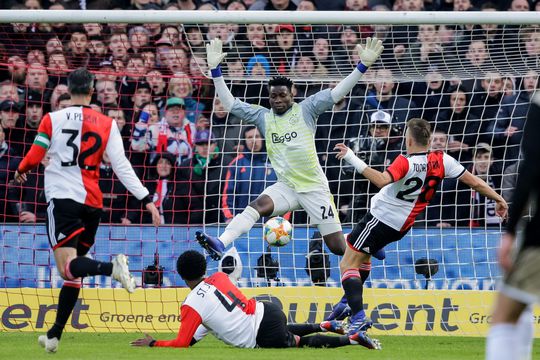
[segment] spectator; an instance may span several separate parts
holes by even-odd
[[[370,113],[380,110],[389,112],[392,116],[392,124],[403,128],[408,119],[419,117],[419,110],[414,102],[401,96],[399,96],[394,93],[395,83],[393,79],[393,75],[390,69],[378,69],[375,75],[374,89],[368,91],[365,101],[364,109]]]
[[[163,75],[161,71],[157,69],[154,69],[147,72],[145,79],[150,85],[151,88],[152,100],[157,105],[159,109],[163,109],[165,107],[166,99],[166,92],[167,84]]]
[[[21,139],[17,137],[16,130],[20,112],[20,108],[18,104],[12,100],[4,100],[0,105],[0,124],[3,129],[5,140],[10,144],[21,144]]]
[[[111,60],[120,60],[124,62],[128,60],[129,56],[128,50],[130,49],[130,44],[129,39],[126,33],[121,32],[119,33],[112,33],[109,38],[108,43],[109,50],[111,54]]]
[[[34,50],[30,50],[27,54],[27,62],[28,64],[37,63],[43,65],[45,65],[45,56],[43,52],[41,50],[37,49],[32,49]]]
[[[49,79],[47,84],[47,88],[52,88],[59,84],[67,84],[67,74],[69,69],[66,57],[62,51],[54,51],[48,55],[48,68]]]
[[[200,5],[201,1],[197,0],[177,0],[177,5],[180,11],[181,10],[197,10]]]
[[[220,197],[222,189],[222,185],[225,179],[226,173],[223,169],[224,164],[229,164],[232,160],[228,155],[223,155],[218,147],[213,135],[210,130],[202,130],[197,132],[194,140],[195,146],[195,153],[193,157],[185,160],[180,164],[177,178],[179,191],[177,201],[179,201],[178,208],[183,210],[178,211],[178,217],[179,223],[188,224],[212,224],[222,221],[222,215],[220,209]]]
[[[488,133],[492,128],[497,115],[503,98],[503,80],[501,75],[496,72],[488,72],[480,82],[480,88],[473,92],[471,99],[471,113],[481,120],[479,141],[490,143],[492,142],[492,135]]]
[[[89,36],[88,51],[91,56],[91,63],[93,67],[98,66],[100,62],[104,60],[108,52],[108,51],[103,35],[93,35]]]
[[[402,71],[405,72],[410,69],[411,73],[415,74],[419,72],[423,73],[430,69],[441,67],[444,63],[444,59],[443,48],[440,44],[437,27],[438,26],[429,24],[430,25],[418,25],[418,32],[417,41],[409,46],[401,61]]]
[[[244,128],[242,139],[242,144],[245,150],[232,160],[228,165],[223,192],[222,201],[222,209],[226,222],[230,221],[239,212],[243,211],[244,208],[258,197],[266,187],[275,183],[277,177],[269,162],[267,157],[264,138],[256,127],[251,125]]]
[[[516,95],[503,98],[500,109],[493,127],[493,137],[494,153],[497,158],[503,159],[505,163],[505,167],[516,161],[519,156],[519,145],[521,142],[523,129],[532,96],[538,88],[538,73],[534,71],[530,71],[522,78],[522,89]]]
[[[116,84],[114,81],[106,80],[99,80],[101,81],[96,81],[95,86],[96,94],[97,92],[96,98],[99,104],[103,107],[115,107],[119,102],[119,97],[118,92],[116,89]]]
[[[185,74],[178,73],[173,76],[169,81],[168,92],[168,96],[175,97],[183,99],[185,106],[185,116],[190,122],[195,123],[197,118],[201,115],[205,108],[205,104],[198,101],[192,97],[193,93],[193,87],[191,79]]]
[[[168,152],[174,155],[179,163],[192,156],[192,151],[191,147],[194,130],[194,124],[190,123],[185,117],[185,107],[183,99],[172,97],[167,100],[165,116],[159,123],[150,125],[140,119],[135,125],[131,145],[132,150],[142,152],[146,151],[163,152]]]
[[[396,127],[392,128],[392,116],[387,112],[379,110],[372,113],[370,117],[370,124],[368,136],[363,137],[356,137],[349,140],[349,146],[355,154],[372,168],[382,171],[401,153],[402,147],[401,140],[402,135]],[[347,219],[352,222],[356,222],[367,212],[369,194],[373,194],[379,191],[362,178],[354,184],[354,188],[348,187],[353,197],[348,207]],[[350,166],[348,167],[342,167],[344,173],[347,178],[357,179],[355,167]],[[347,208],[341,208],[342,211]]]
[[[283,10],[292,11],[296,10],[297,6],[292,0],[258,0],[249,7],[249,10],[270,10],[279,11]]]
[[[70,68],[75,69],[81,67],[87,67],[90,62],[90,53],[88,50],[88,36],[82,28],[78,28],[71,33],[70,38],[68,45],[68,50],[67,57],[68,63]]]
[[[344,68],[348,69],[353,66],[352,54],[356,51],[356,46],[358,45],[360,38],[359,32],[359,27],[355,25],[344,25],[337,29],[338,34],[340,34],[337,45],[334,47],[333,56],[335,60],[337,68]]]
[[[172,74],[180,72],[187,73],[189,66],[189,58],[185,50],[181,47],[172,47],[166,54],[165,64],[169,74]]]
[[[184,26],[184,30],[186,37],[187,42],[189,47],[193,49],[204,49],[204,37],[203,32],[202,32],[200,27],[196,26]]]
[[[271,54],[270,52],[271,59],[273,64],[273,68],[277,70],[277,72],[283,75],[287,75],[291,70],[297,60],[298,54],[298,49],[296,48],[295,31],[294,26],[290,24],[285,24],[276,26],[276,44],[277,46]]]
[[[177,26],[171,25],[165,25],[161,33],[161,38],[164,39],[168,39],[173,46],[176,46],[181,45],[180,32]]]
[[[130,44],[130,48],[133,53],[140,53],[146,49],[149,45],[150,37],[150,33],[145,27],[141,26],[135,26],[129,30],[128,35],[128,39]]]
[[[96,73],[96,81],[100,81],[107,80],[117,82],[118,78],[118,74],[116,71],[112,61],[106,60],[104,60],[99,63],[98,67],[98,71]]]
[[[160,213],[163,224],[172,224],[178,222],[178,217],[183,208],[179,207],[180,202],[176,195],[177,191],[176,188],[178,184],[174,179],[175,171],[175,157],[167,153],[161,153],[155,160],[155,164],[152,168],[153,172],[150,179],[144,182],[145,187],[148,189],[153,201]],[[146,212],[141,202],[130,196],[130,210],[125,219],[121,219],[123,224],[152,224],[151,217],[146,216]]]
[[[68,94],[68,99],[70,99],[70,97],[68,93],[68,89],[67,85],[62,84],[58,84],[60,85],[55,86],[51,94],[50,102],[51,110],[52,111],[56,111],[60,108],[59,107],[60,96],[64,94]]]
[[[447,87],[440,72],[434,70],[426,73],[425,82],[414,82],[411,91],[414,97],[411,99],[418,105],[422,104],[421,108],[423,112],[422,114],[422,118],[427,120],[433,124],[438,116],[440,109],[447,100],[445,93]]]
[[[0,103],[4,101],[5,100],[11,100],[17,103],[19,103],[20,98],[17,86],[12,82],[8,80],[6,80],[0,84]]]
[[[495,204],[490,200],[473,190],[458,183],[456,202],[457,206],[456,218],[458,226],[469,226],[473,227],[486,226],[499,226],[502,219],[495,214]],[[494,164],[492,154],[492,149],[487,143],[480,143],[476,146],[474,154],[473,162],[468,169],[472,174],[481,178],[494,189],[499,192],[501,187],[501,168],[498,164]]]
[[[332,74],[336,71],[334,59],[333,55],[331,53],[330,44],[329,40],[323,37],[319,37],[314,40],[314,45],[312,50],[315,60],[315,64],[314,75],[322,77]]]
[[[501,196],[507,201],[509,205],[511,204],[513,197],[514,190],[516,187],[519,168],[522,160],[521,157],[518,161],[510,165],[505,168],[502,177],[501,192]]]
[[[44,96],[44,101],[49,101],[50,97],[50,90],[47,89],[48,75],[47,70],[44,66],[40,64],[35,63],[28,66],[28,71],[25,82],[27,92],[33,91],[40,94]]]
[[[463,88],[458,87],[451,90],[450,95],[450,109],[441,112],[436,122],[436,128],[442,130],[449,136],[448,149],[448,154],[455,158],[462,163],[472,160],[472,150],[478,141],[481,125],[481,120],[471,113],[469,106],[469,96]]]
[[[227,112],[218,97],[216,97],[213,104],[210,125],[211,130],[217,143],[218,148],[225,154],[231,154],[235,157],[237,154],[237,148],[240,153],[245,149],[238,149],[241,138],[241,119]]]
[[[59,96],[58,99],[57,103],[58,105],[55,111],[67,108],[68,107],[72,106],[71,97],[68,93],[64,93]]]
[[[36,169],[27,175],[27,181],[21,186],[10,186],[8,194],[8,200],[12,208],[12,213],[17,215],[19,223],[31,223],[44,222],[47,209],[47,203],[44,190],[44,172],[49,163],[50,157],[46,155]]]
[[[435,151],[439,150],[441,151],[445,151],[447,150],[448,142],[448,138],[447,134],[443,131],[439,129],[435,129],[432,133],[431,142],[431,151]]]
[[[3,222],[9,220],[13,221],[15,218],[12,216],[15,215],[11,206],[8,206],[7,200],[8,188],[8,184],[12,179],[21,159],[15,151],[10,146],[6,139],[6,135],[2,126],[0,126],[0,221]]]
[[[266,57],[262,55],[255,55],[249,59],[246,68],[247,75],[250,77],[258,77],[267,78],[270,74],[270,65]]]
[[[524,60],[525,64],[531,69],[540,69],[540,29],[533,27],[530,28],[526,28],[522,33],[521,37],[523,45],[525,49],[525,54],[526,56]]]
[[[105,109],[105,114],[115,120],[123,140],[124,147],[125,151],[129,149],[130,142],[129,142],[131,134],[131,124],[127,124],[125,113],[122,109],[113,107]]]
[[[13,82],[18,85],[23,85],[25,81],[27,68],[25,61],[21,57],[17,56],[10,56],[8,59],[8,63],[7,65],[9,76],[8,78]]]
[[[269,51],[267,41],[267,36],[263,24],[248,24],[246,27],[246,36],[247,40],[243,42],[243,47],[239,51],[240,56],[244,58],[249,58],[256,55],[259,55],[267,57],[269,56]]]

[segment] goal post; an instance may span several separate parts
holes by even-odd
[[[432,149],[446,151],[509,200],[515,183],[520,156],[519,145],[530,97],[539,88],[540,50],[540,18],[536,12],[420,12],[356,11],[338,12],[197,11],[42,11],[0,10],[0,110],[4,140],[0,141],[0,287],[0,331],[43,331],[54,323],[54,307],[62,282],[50,251],[44,224],[43,167],[38,168],[23,187],[11,183],[16,164],[32,143],[41,114],[70,105],[65,86],[67,73],[77,66],[88,66],[97,76],[92,107],[118,120],[128,158],[160,207],[166,224],[158,229],[149,226],[139,204],[122,187],[105,161],[101,170],[105,212],[90,256],[108,262],[118,253],[127,254],[139,288],[130,296],[105,277],[87,278],[67,331],[177,331],[179,306],[187,292],[176,271],[176,259],[184,250],[199,249],[193,234],[199,229],[218,236],[233,217],[277,178],[262,146],[256,149],[245,133],[253,130],[223,108],[209,79],[204,44],[219,36],[228,55],[223,64],[224,79],[234,96],[253,105],[268,106],[267,80],[279,74],[293,79],[296,102],[334,85],[352,71],[359,57],[355,47],[369,36],[378,36],[385,46],[384,54],[345,99],[319,117],[314,139],[321,165],[326,174],[346,234],[369,208],[369,201],[378,189],[335,158],[334,145],[344,141],[369,165],[382,171],[404,150],[403,131],[406,120],[420,116],[430,122],[434,131]],[[493,203],[452,179],[443,181],[434,200],[405,239],[387,246],[385,261],[375,260],[364,293],[367,314],[375,322],[373,334],[485,336],[495,286],[501,275],[495,258],[503,223],[495,216]],[[262,220],[248,233],[234,242],[238,284],[247,294],[280,304],[291,322],[322,321],[342,295],[338,258],[325,248],[304,211],[290,213],[293,230],[292,242],[281,248],[267,248],[262,238]],[[213,153],[201,157],[194,140],[205,131],[210,131],[217,145]],[[181,102],[183,111],[180,127],[166,111]],[[209,274],[229,266],[208,260]]]

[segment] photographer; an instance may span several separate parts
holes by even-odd
[[[391,125],[392,118],[390,114],[381,110],[379,110],[371,114],[370,121],[369,134],[365,137],[351,139],[348,145],[356,155],[372,168],[382,171],[401,153],[402,141],[402,130],[396,126]],[[363,216],[367,210],[369,195],[375,193],[378,189],[375,188],[362,177],[355,173],[354,167],[350,166],[343,166],[343,177],[357,180],[350,183],[352,188],[346,189],[342,189],[341,193],[353,195],[348,208],[341,208],[340,210],[347,213],[346,219],[355,222]]]

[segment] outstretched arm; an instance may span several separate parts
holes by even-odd
[[[334,103],[338,102],[349,93],[362,77],[363,75],[373,63],[375,63],[380,56],[384,48],[382,45],[382,41],[375,38],[367,38],[366,44],[365,48],[359,44],[357,45],[356,49],[358,52],[361,60],[351,74],[350,74],[344,79],[330,92]]]
[[[483,180],[467,171],[458,179],[467,185],[471,188],[479,193],[484,196],[496,202],[496,214],[502,218],[506,218],[507,213],[508,209],[508,205],[502,196],[498,194]]]
[[[227,54],[222,52],[222,41],[218,38],[217,38],[210,41],[210,43],[206,45],[207,57],[207,62],[211,70],[212,77],[215,87],[217,93],[225,109],[229,111],[232,109],[234,101],[234,97],[226,85],[222,75],[220,64],[226,56]]]
[[[344,160],[350,164],[361,174],[377,187],[381,188],[393,182],[393,178],[388,171],[381,172],[370,167],[362,160],[355,155],[353,151],[344,144],[340,143],[335,146],[334,150],[339,150],[338,155],[337,153],[336,158]]]

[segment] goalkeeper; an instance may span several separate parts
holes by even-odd
[[[372,64],[376,62],[383,50],[382,42],[374,38],[368,38],[365,47],[357,44],[357,50],[361,61],[353,71],[334,88],[322,90],[299,103],[294,102],[292,91],[292,80],[281,76],[271,79],[268,84],[270,109],[249,104],[234,98],[223,79],[220,64],[226,56],[222,51],[222,42],[218,39],[212,40],[207,46],[207,61],[210,68],[216,91],[225,109],[249,124],[257,126],[266,139],[269,158],[278,178],[278,182],[270,186],[240,214],[236,215],[218,239],[201,232],[197,232],[197,239],[201,246],[206,249],[213,259],[219,260],[226,247],[243,234],[249,231],[261,216],[278,216],[302,208],[309,214],[311,223],[316,225],[329,249],[335,254],[343,255],[345,251],[345,242],[338,214],[328,185],[328,181],[319,163],[314,140],[318,116],[329,109],[349,93]]]

